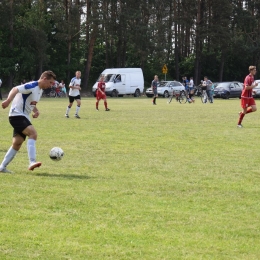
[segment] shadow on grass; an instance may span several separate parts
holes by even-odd
[[[33,174],[31,175],[42,177],[48,177],[57,178],[74,179],[87,179],[96,178],[94,177],[86,176],[82,175],[66,174],[57,174],[43,173],[39,173],[37,174]]]

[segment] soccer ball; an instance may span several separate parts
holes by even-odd
[[[57,147],[53,147],[50,151],[49,155],[52,160],[57,161],[61,160],[63,158],[64,154],[63,150],[61,148]]]

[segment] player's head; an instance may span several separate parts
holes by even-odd
[[[158,80],[158,75],[155,75],[154,78],[156,80]]]
[[[249,70],[250,74],[255,75],[256,73],[256,66],[249,66]]]
[[[76,71],[75,75],[76,75],[77,78],[80,78],[81,76],[81,71]]]
[[[204,81],[207,81],[208,79],[208,77],[206,76],[204,76]]]
[[[39,87],[43,89],[49,88],[55,84],[56,76],[52,71],[46,71],[42,73],[38,82],[39,83]]]

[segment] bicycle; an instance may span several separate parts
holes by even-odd
[[[182,104],[182,103],[186,103],[188,100],[186,96],[186,93],[183,91],[173,91],[172,95],[169,96],[167,103],[170,104],[174,96],[176,100],[176,101]]]
[[[42,94],[42,97],[55,97],[56,95],[55,89],[52,87],[51,88],[45,89]]]

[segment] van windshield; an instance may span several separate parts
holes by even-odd
[[[99,82],[101,76],[104,76],[104,82],[114,81],[113,80],[115,75],[113,74],[101,74],[99,78],[98,79]]]

